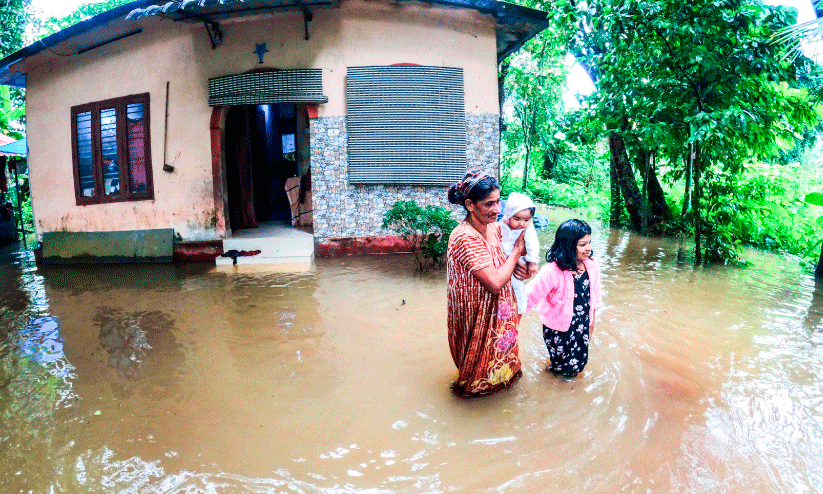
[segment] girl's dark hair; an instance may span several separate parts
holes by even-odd
[[[555,262],[560,269],[572,271],[577,269],[577,244],[579,240],[587,235],[591,235],[591,228],[585,221],[577,219],[571,219],[562,223],[557,229],[554,242],[552,246],[546,254],[546,262]]]
[[[479,180],[468,192],[466,196],[462,195],[458,187],[459,183],[451,186],[448,191],[448,199],[450,203],[462,205],[465,210],[465,200],[468,199],[473,202],[477,202],[482,200],[488,196],[491,192],[501,189],[497,178],[490,176]],[[472,174],[467,173],[464,180]]]

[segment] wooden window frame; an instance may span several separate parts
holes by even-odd
[[[73,167],[76,202],[77,206],[119,202],[153,200],[154,196],[151,160],[150,129],[150,93],[142,93],[78,105],[71,108],[71,128]],[[135,103],[143,103],[144,133],[144,154],[146,178],[146,192],[137,194],[132,192],[131,168],[128,159],[128,139],[126,111],[128,106]],[[120,190],[116,194],[106,195],[104,189],[100,111],[114,107],[116,118],[117,162]],[[90,197],[83,196],[80,183],[77,116],[85,112],[91,112],[91,132],[92,160],[95,194]]]

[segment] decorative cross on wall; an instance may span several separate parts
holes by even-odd
[[[269,51],[266,47],[266,43],[257,43],[255,49],[253,53],[257,54],[259,62],[257,63],[262,64],[263,62],[263,55]]]

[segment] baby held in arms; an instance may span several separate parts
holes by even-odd
[[[516,240],[525,229],[526,254],[519,261],[527,266],[528,272],[528,278],[538,273],[538,260],[540,252],[540,246],[535,227],[533,226],[532,221],[536,208],[532,200],[524,194],[512,192],[507,199],[502,217],[499,222],[501,229],[503,250],[507,256],[511,255],[512,249]],[[526,308],[525,287],[524,281],[512,277],[511,282],[516,297],[519,313],[522,314]]]

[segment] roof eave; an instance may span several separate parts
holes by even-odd
[[[31,56],[46,50],[82,33],[116,19],[123,18],[130,12],[136,8],[144,7],[151,4],[151,0],[138,0],[114,8],[83,21],[36,41],[30,45],[19,50],[0,60],[0,84],[21,87],[25,87],[25,74],[7,71],[15,64]]]
[[[495,18],[497,25],[497,63],[501,62],[512,53],[520,48],[527,41],[547,27],[549,23],[545,12],[496,0],[420,0],[426,3],[436,4],[456,8],[472,9]],[[112,21],[125,18],[135,10],[155,5],[155,0],[137,0],[99,14],[39,40],[0,60],[0,84],[22,87],[26,86],[25,73],[13,70],[13,66],[30,57],[88,31]],[[333,0],[334,4],[339,5],[339,0]]]

